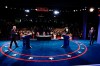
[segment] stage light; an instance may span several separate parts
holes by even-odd
[[[5,6],[5,8],[8,8],[8,6]]]
[[[20,21],[21,23],[21,18]]]
[[[86,9],[81,9],[84,11]]]
[[[52,11],[50,8],[48,11]]]
[[[77,10],[72,10],[75,12]]]
[[[56,17],[55,15],[54,17]]]
[[[38,10],[36,9],[35,9],[36,11]]]
[[[27,13],[29,13],[31,11],[27,9],[27,10],[24,11]]]
[[[76,11],[78,11],[77,9]]]
[[[32,22],[33,20],[32,19],[28,20]]]
[[[54,15],[58,15],[60,12],[57,10],[55,10],[54,13]]]
[[[94,8],[90,8],[89,11],[92,12],[94,11]]]
[[[26,16],[28,16],[27,14]]]
[[[98,9],[100,9],[99,7]]]

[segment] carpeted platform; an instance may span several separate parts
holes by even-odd
[[[23,66],[21,65],[28,66],[63,66],[67,65],[65,66],[78,65],[82,65],[99,64],[100,62],[100,51],[99,53],[100,49],[100,45],[95,42],[93,45],[89,45],[89,40],[76,40],[70,41],[70,45],[66,48],[61,48],[61,47],[63,44],[63,40],[57,40],[43,41],[31,40],[31,44],[32,48],[31,49],[27,49],[22,45],[22,41],[17,41],[17,42],[19,46],[17,49],[13,43],[13,45],[12,49],[7,48],[9,47],[9,45],[10,41],[0,41],[0,66]]]

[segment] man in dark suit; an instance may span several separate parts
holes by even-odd
[[[17,48],[18,46],[16,41],[16,37],[17,33],[16,30],[16,26],[13,26],[12,30],[11,31],[11,38],[10,47],[9,48],[13,47],[12,46],[13,41],[14,42]]]
[[[91,27],[91,29],[89,31],[90,43],[90,45],[92,45],[94,41],[95,36],[95,32],[94,27]]]

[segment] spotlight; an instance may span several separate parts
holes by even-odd
[[[32,22],[33,20],[32,19],[28,20]]]
[[[78,11],[77,9],[76,11]]]
[[[85,8],[87,8],[86,6]]]
[[[27,14],[26,17],[28,16]]]
[[[54,17],[56,17],[55,15]]]
[[[49,11],[54,11],[50,9]]]
[[[99,7],[98,9],[100,9]]]
[[[8,8],[8,6],[5,6],[5,8]]]
[[[24,11],[27,13],[29,13],[31,11],[27,9],[27,10]]]
[[[21,18],[20,21],[21,23]]]
[[[58,9],[57,11],[56,9],[54,12],[54,15],[58,15],[59,13]]]
[[[86,9],[81,9],[84,11]]]
[[[72,10],[75,12],[77,10]]]
[[[90,8],[89,11],[92,12],[94,11],[94,8]]]
[[[34,9],[37,11],[39,9]]]

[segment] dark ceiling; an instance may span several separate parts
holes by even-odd
[[[99,6],[100,4],[100,0],[0,0],[1,2],[0,1],[1,5],[1,6],[6,5],[10,6],[11,7],[27,7],[25,8],[29,7],[27,8],[38,7],[44,7],[57,8],[63,8],[61,7],[66,8],[73,7],[71,8],[78,7],[91,6]]]

